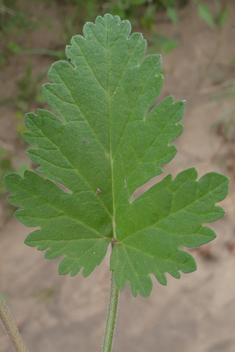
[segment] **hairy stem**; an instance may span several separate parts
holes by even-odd
[[[108,313],[104,339],[103,348],[102,352],[111,352],[112,350],[112,346],[114,334],[115,326],[116,322],[118,305],[119,293],[114,278],[114,274],[112,270],[111,286],[110,291],[110,295]]]
[[[4,301],[0,294],[0,318],[6,330],[12,344],[16,352],[27,352],[26,346],[25,345],[20,334],[16,325]]]

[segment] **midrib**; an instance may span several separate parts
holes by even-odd
[[[112,194],[113,213],[112,217],[112,221],[113,235],[114,239],[116,239],[115,217],[115,210],[114,191],[114,184],[113,165],[112,150],[111,131],[111,127],[110,108],[110,102],[109,83],[109,58],[108,39],[109,21],[109,17],[108,19],[107,24],[107,40],[106,44],[107,56],[107,87],[108,107],[108,111],[109,131],[109,154],[110,162],[111,174]]]

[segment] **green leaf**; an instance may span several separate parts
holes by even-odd
[[[158,34],[153,34],[150,36],[150,40],[153,44],[153,47],[155,51],[157,51],[161,50],[165,53],[168,53],[173,50],[177,47],[179,43],[178,40],[175,40],[168,38],[165,36]]]
[[[150,29],[154,27],[154,21],[156,10],[156,5],[154,4],[149,4],[146,8],[141,18],[141,24],[144,28],[148,28]]]
[[[220,28],[222,28],[226,22],[229,16],[229,15],[228,11],[221,11],[220,13],[219,11],[218,19],[218,23]]]
[[[193,168],[181,172],[172,182],[171,175],[167,176],[163,181],[157,184],[131,204],[129,209],[116,224],[117,229],[117,237],[121,243],[115,246],[111,256],[111,267],[114,271],[115,279],[120,289],[124,288],[126,280],[130,282],[131,289],[134,296],[139,292],[142,296],[149,296],[153,285],[148,274],[152,273],[161,284],[166,285],[166,271],[176,278],[180,278],[179,269],[185,274],[196,270],[196,263],[190,254],[180,249],[181,246],[196,247],[215,239],[215,234],[213,230],[201,225],[220,219],[224,214],[223,209],[213,205],[226,196],[228,181],[225,176],[214,173],[208,173],[196,182],[197,171]]]
[[[135,5],[140,5],[145,3],[147,1],[145,0],[129,0],[129,3]]]
[[[18,54],[22,52],[22,50],[18,44],[15,42],[11,41],[7,44],[7,48],[15,54]]]
[[[213,28],[215,24],[214,25],[214,20],[212,15],[209,9],[205,4],[201,3],[198,6],[198,13],[199,17],[203,20],[212,28]]]
[[[152,283],[149,274],[154,274],[159,283],[166,285],[166,272],[177,278],[181,277],[179,271],[187,273],[196,269],[195,261],[190,254],[182,250],[180,246],[195,247],[210,241],[216,236],[212,229],[201,225],[222,218],[224,210],[214,204],[226,197],[228,186],[228,177],[214,173],[205,174],[198,182],[195,168],[183,171],[173,181],[170,175],[133,201],[132,196],[135,190],[153,177],[162,173],[161,166],[171,161],[178,149],[170,143],[182,133],[184,127],[178,123],[183,116],[185,101],[174,102],[172,97],[167,98],[150,110],[161,90],[163,78],[159,73],[161,66],[161,57],[157,55],[144,56],[147,44],[140,33],[130,35],[131,29],[130,23],[110,14],[97,18],[95,24],[87,23],[84,27],[84,36],[74,36],[66,50],[68,61],[59,61],[53,64],[49,72],[49,78],[52,82],[43,86],[45,98],[58,116],[48,111],[38,109],[37,114],[27,113],[25,121],[28,131],[24,133],[25,140],[36,147],[28,149],[27,153],[33,162],[41,165],[38,169],[41,175],[26,170],[23,178],[16,174],[9,174],[6,178],[6,187],[12,194],[8,197],[11,203],[21,208],[16,211],[16,218],[26,226],[38,228],[27,237],[25,244],[46,251],[46,258],[52,259],[63,256],[58,273],[76,275],[82,267],[84,276],[89,275],[105,256],[108,245],[112,243],[111,265],[119,291],[129,281],[133,295],[140,294],[147,297],[151,293]]]
[[[167,10],[167,14],[169,18],[170,18],[172,22],[176,24],[177,22],[178,24],[178,15],[176,10],[172,7],[168,7]]]

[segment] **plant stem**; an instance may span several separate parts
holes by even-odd
[[[12,344],[16,352],[27,352],[26,346],[25,345],[20,334],[16,325],[4,301],[0,294],[0,317],[9,337]]]
[[[102,352],[111,352],[112,350],[112,346],[113,340],[116,321],[117,315],[119,292],[114,279],[114,274],[112,270],[111,284],[110,293],[109,305],[105,333],[103,347],[103,348]]]

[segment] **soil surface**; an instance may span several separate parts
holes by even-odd
[[[217,28],[212,29],[204,22],[198,18],[195,8],[189,5],[179,11],[180,22],[176,25],[164,20],[167,16],[163,13],[156,14],[155,31],[173,39],[179,39],[179,45],[171,52],[163,56],[163,68],[165,72],[165,81],[158,102],[172,94],[175,100],[185,99],[187,104],[183,123],[185,127],[184,132],[175,143],[178,148],[178,153],[172,162],[164,168],[164,175],[171,173],[175,176],[179,171],[192,166],[196,167],[200,176],[209,171],[221,172],[232,178],[229,196],[220,204],[226,209],[226,214],[220,221],[210,225],[217,232],[217,239],[199,249],[190,250],[199,265],[197,271],[188,275],[183,274],[179,281],[168,275],[168,285],[164,288],[154,278],[151,296],[147,299],[140,296],[132,297],[128,284],[120,296],[119,311],[114,343],[114,352],[235,352],[235,261],[234,182],[235,150],[232,135],[234,128],[232,112],[235,108],[235,69],[231,63],[235,55],[235,2],[231,0],[228,20],[221,31]],[[6,296],[8,305],[29,350],[35,352],[84,352],[101,351],[108,303],[110,281],[109,252],[101,265],[87,278],[83,278],[81,273],[74,277],[56,275],[60,259],[50,261],[44,259],[43,253],[22,244],[30,229],[18,223],[13,217],[6,216],[6,202],[3,198],[1,205],[3,211],[0,236],[0,291]],[[0,109],[0,141],[13,152],[13,163],[16,168],[24,161],[30,162],[25,154],[26,146],[20,143],[16,131],[15,107],[11,104],[1,104]],[[11,58],[0,74],[1,83],[0,94],[3,99],[15,94],[15,81],[24,76],[26,68],[25,57],[19,55]],[[42,27],[35,32],[29,33],[25,39],[30,47],[50,47],[51,43],[62,44],[53,32]],[[42,56],[33,56],[32,61],[33,75],[49,65],[55,60]],[[2,326],[0,326],[0,352],[11,352],[12,348]],[[223,132],[225,112],[231,112],[231,123],[229,127],[229,136]],[[34,10],[46,16],[47,9],[40,5]],[[34,111],[39,104],[33,102],[28,110]],[[54,13],[55,29],[59,21]],[[159,181],[162,177],[156,177],[151,183]]]

